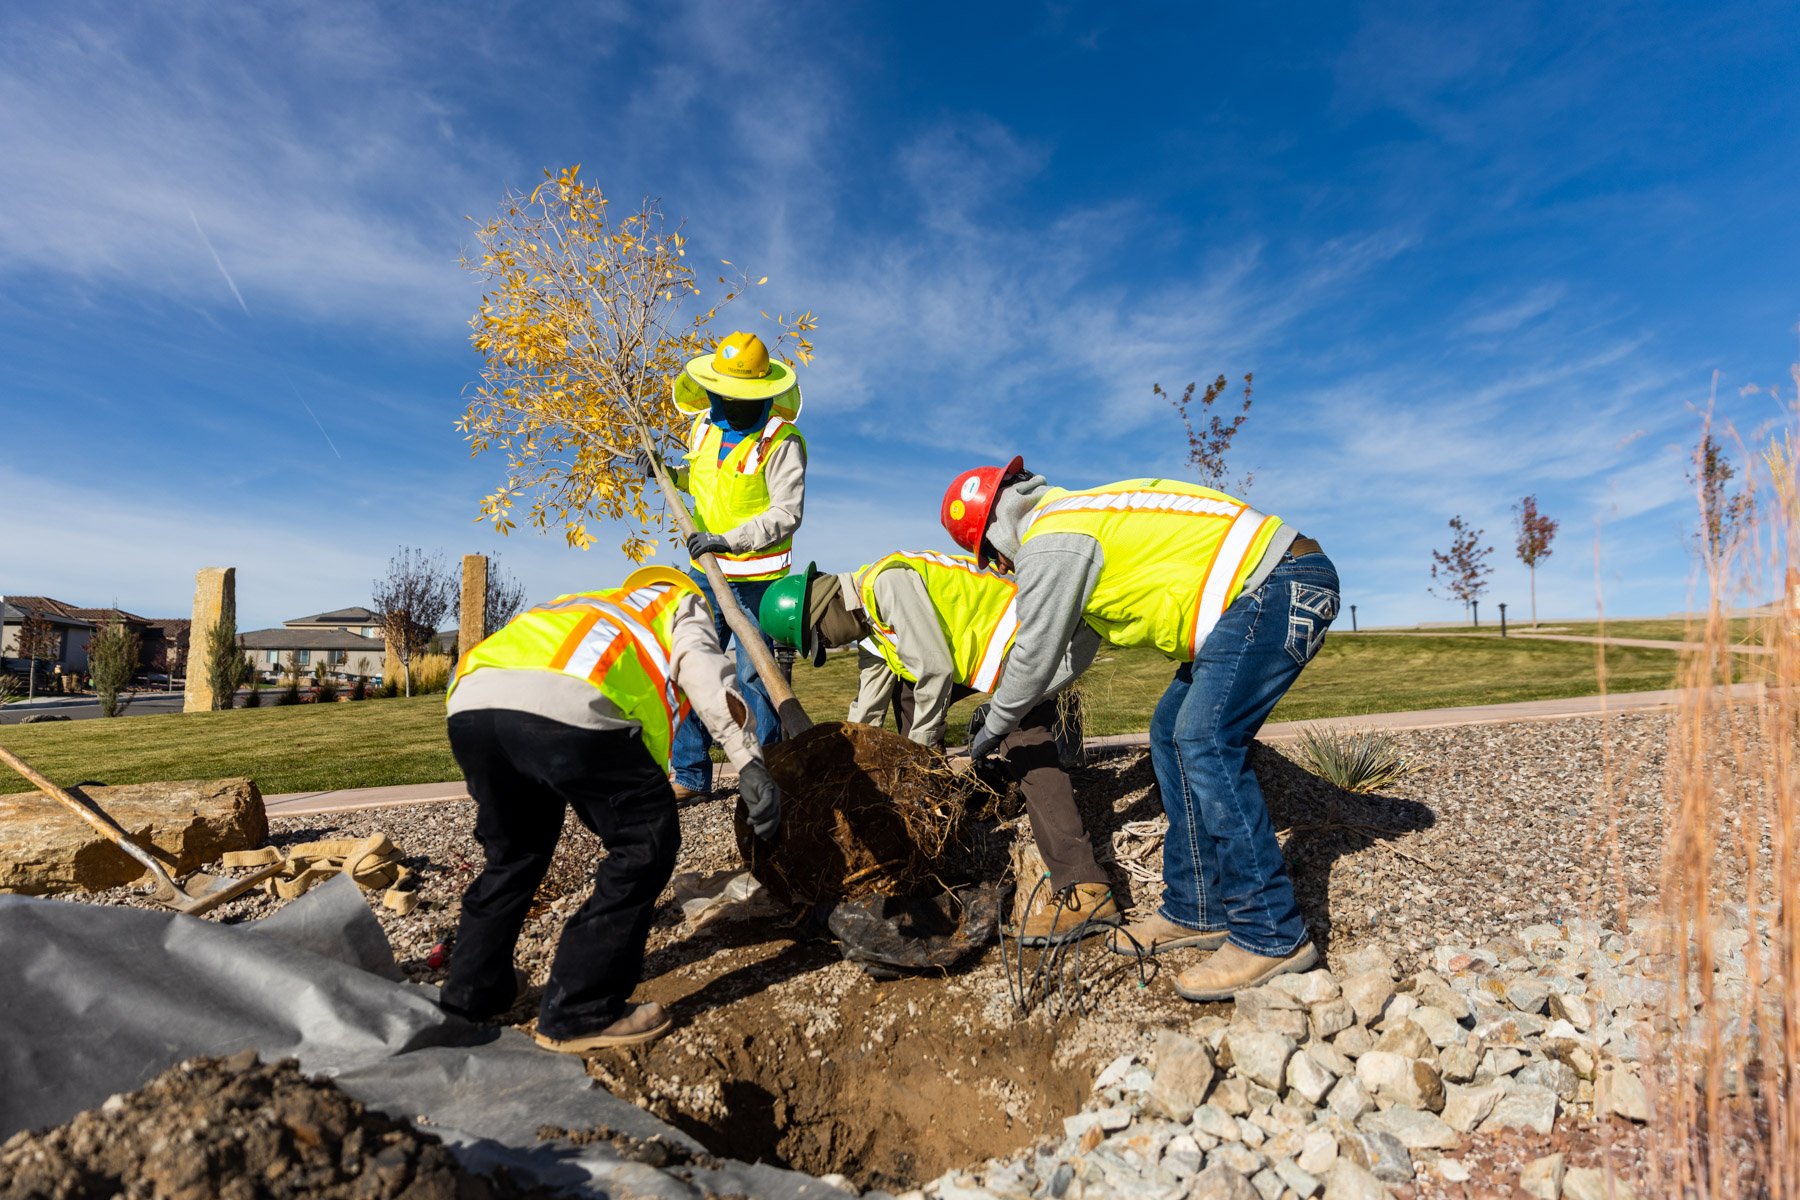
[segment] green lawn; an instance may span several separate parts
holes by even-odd
[[[1625,619],[1605,622],[1604,633],[1609,637],[1678,641],[1697,640],[1703,635],[1703,626],[1678,618],[1662,619]],[[1508,632],[1523,634],[1534,632],[1597,637],[1602,630],[1597,622],[1542,622],[1534,631],[1527,621],[1509,620]],[[1497,620],[1492,614],[1487,614],[1478,630],[1467,626],[1456,628],[1433,627],[1416,631],[1422,635],[1437,633],[1477,633],[1498,637],[1499,632]],[[1755,621],[1750,618],[1731,618],[1729,622],[1734,640],[1741,642],[1755,638]],[[1373,636],[1395,636],[1384,632]]]
[[[250,775],[268,793],[441,781],[458,777],[445,739],[442,695],[416,698],[72,722],[0,728],[0,741],[62,784],[94,781],[113,784],[153,780]],[[1577,643],[1399,634],[1329,639],[1273,716],[1279,720],[1587,695],[1597,691],[1594,647]],[[1089,735],[1143,731],[1174,666],[1154,653],[1106,649],[1083,681]],[[854,653],[831,656],[823,668],[797,667],[796,692],[815,720],[842,719],[856,688]],[[1616,692],[1671,686],[1678,666],[1674,652],[1610,649],[1607,654],[1608,688]],[[959,741],[973,697],[952,713],[952,741]]]

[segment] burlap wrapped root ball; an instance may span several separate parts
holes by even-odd
[[[736,818],[736,841],[753,875],[781,901],[805,906],[873,895],[903,896],[935,884],[944,855],[963,828],[973,781],[951,769],[943,755],[880,727],[831,721],[767,749],[767,766],[783,793],[780,837],[772,847],[758,841],[749,828],[747,809],[740,798]]]

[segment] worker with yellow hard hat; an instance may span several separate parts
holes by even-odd
[[[449,742],[477,807],[475,831],[487,861],[463,895],[458,931],[440,1003],[445,1010],[476,1021],[505,1013],[518,998],[513,956],[522,925],[552,858],[569,807],[605,846],[589,898],[564,925],[539,1009],[534,1036],[549,1049],[573,1053],[645,1043],[667,1031],[671,1021],[660,1005],[629,1003],[640,978],[655,901],[672,874],[679,844],[677,805],[666,773],[672,740],[681,725],[705,724],[739,772],[740,790],[757,837],[773,838],[780,820],[780,794],[764,765],[727,657],[718,644],[710,602],[687,574],[668,566],[635,571],[617,589],[564,595],[523,613],[460,657],[447,698]]]
[[[676,406],[693,417],[686,444],[686,464],[670,471],[676,486],[689,495],[697,531],[688,541],[691,575],[711,602],[711,585],[697,562],[702,554],[713,553],[742,609],[754,615],[769,584],[787,573],[792,561],[792,541],[803,519],[807,454],[805,440],[794,423],[803,402],[793,366],[772,358],[759,336],[737,331],[719,342],[714,352],[691,359],[672,385]],[[712,785],[711,738],[699,723],[689,723],[677,732],[671,758],[676,798],[684,801],[709,793]],[[761,742],[767,746],[782,736],[777,713],[747,654],[737,654],[738,684],[750,707]],[[719,644],[728,646],[733,635],[714,605]]]
[[[1169,826],[1164,842],[1162,902],[1155,912],[1109,936],[1113,950],[1126,953],[1205,949],[1212,953],[1175,977],[1177,993],[1194,1000],[1220,1000],[1286,972],[1309,970],[1318,960],[1247,751],[1268,714],[1319,649],[1340,602],[1338,573],[1316,541],[1224,492],[1173,480],[1144,477],[1077,491],[1052,487],[1015,457],[1008,463],[969,470],[953,479],[942,500],[941,522],[961,546],[1017,575],[1019,626],[1006,671],[971,749],[976,758],[991,752],[1033,704],[1078,629],[1086,626],[1114,645],[1154,647],[1180,664],[1151,721],[1150,752]]]
[[[1005,672],[1018,623],[1015,581],[968,558],[926,550],[891,553],[850,573],[820,575],[812,566],[775,583],[766,594],[759,615],[764,632],[822,664],[826,648],[859,645],[860,686],[847,720],[879,725],[892,704],[903,736],[923,745],[942,747],[950,706],[966,696],[993,691]],[[1090,631],[1077,639],[1043,693],[1000,744],[996,759],[1001,779],[1019,784],[1035,842],[1049,872],[1048,887],[1025,881],[1035,894],[1017,935],[1027,946],[1059,943],[1099,932],[1121,919],[1107,875],[1097,860],[1075,804],[1070,777],[1062,764],[1057,735],[1059,693],[1090,664],[1100,639]]]

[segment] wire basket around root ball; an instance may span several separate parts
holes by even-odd
[[[782,792],[781,832],[773,846],[758,842],[749,829],[744,805],[738,805],[736,828],[739,849],[754,876],[780,900],[806,906],[873,895],[906,896],[928,886],[941,889],[941,863],[965,824],[973,781],[950,768],[941,754],[885,729],[860,724],[828,722],[767,749],[767,766]]]

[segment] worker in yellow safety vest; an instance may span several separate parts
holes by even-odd
[[[880,725],[890,704],[894,706],[901,734],[920,744],[942,747],[949,708],[963,697],[992,691],[1003,675],[1017,625],[1016,588],[1012,580],[965,557],[922,551],[893,553],[849,573],[819,575],[813,565],[770,586],[758,615],[765,633],[822,664],[826,648],[859,644],[860,689],[847,715],[850,721]],[[1035,893],[1018,934],[1028,946],[1061,942],[1102,931],[1122,916],[1105,872],[1098,863],[1075,805],[1070,778],[1061,761],[1057,738],[1059,693],[1090,663],[1100,640],[1091,633],[1076,639],[1058,672],[1000,745],[997,757],[1002,776],[1018,783],[1030,818],[1033,837],[1049,872],[1048,885],[1024,881]]]
[[[688,575],[667,566],[634,571],[617,589],[566,595],[527,611],[460,656],[447,699],[449,742],[477,807],[475,833],[485,852],[485,867],[466,890],[441,1007],[475,1021],[507,1012],[518,996],[513,957],[521,927],[554,853],[568,807],[605,845],[589,898],[564,925],[540,1005],[534,1035],[547,1048],[573,1053],[650,1041],[671,1027],[668,1015],[655,1003],[632,1005],[657,897],[671,876],[679,844],[677,805],[666,774],[671,743],[692,712],[712,731],[739,772],[740,788],[758,837],[773,838],[780,818],[780,796],[748,727],[748,707],[734,686],[732,666],[718,644],[710,603]]]
[[[1318,961],[1247,752],[1256,731],[1319,648],[1340,604],[1337,572],[1316,541],[1226,493],[1174,480],[1143,478],[1079,490],[1052,487],[1015,457],[1005,466],[978,467],[954,478],[942,501],[941,522],[960,546],[1016,575],[1019,628],[1008,665],[971,752],[978,758],[991,752],[1029,709],[1083,624],[1117,647],[1153,647],[1180,664],[1150,723],[1151,756],[1169,826],[1164,842],[1162,903],[1156,912],[1110,935],[1112,948],[1123,954],[1205,948],[1212,954],[1178,974],[1175,990],[1191,1000],[1220,1000],[1286,972],[1306,970]]]
[[[714,353],[690,360],[672,385],[677,408],[693,416],[686,443],[686,464],[670,471],[676,486],[689,495],[698,532],[688,540],[692,576],[712,602],[711,586],[697,561],[703,553],[712,553],[744,612],[754,615],[769,584],[788,572],[792,559],[792,543],[803,517],[807,456],[805,440],[794,423],[803,402],[793,366],[771,358],[765,344],[755,334],[736,332],[719,342]],[[712,771],[707,730],[692,722],[677,734],[671,761],[677,799],[685,801],[711,792]],[[750,706],[760,741],[766,746],[780,739],[781,723],[748,654],[737,654],[738,683]],[[719,644],[729,645],[733,635],[714,605]]]

